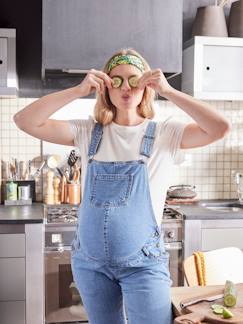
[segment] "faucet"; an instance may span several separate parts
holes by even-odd
[[[234,172],[234,173],[233,177],[234,175],[235,182],[237,186],[237,192],[239,200],[239,203],[242,204],[243,204],[243,174],[239,172]]]
[[[241,173],[237,172],[235,174],[235,181],[237,185],[240,185],[242,180],[243,180],[243,179],[241,179],[243,176]]]

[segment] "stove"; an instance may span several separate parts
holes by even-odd
[[[79,205],[61,204],[63,205],[44,205],[45,238],[46,269],[47,274],[52,270],[51,262],[65,263],[69,264],[69,272],[67,275],[71,276],[71,270],[70,266],[71,260],[70,256],[71,248],[71,244],[77,228],[78,218],[77,216]],[[172,206],[165,205],[162,218],[161,227],[162,234],[166,251],[169,253],[169,265],[172,282],[172,286],[184,286],[184,281],[182,268],[183,258],[183,236],[184,238],[183,229],[183,215],[180,211],[179,206]]]
[[[77,223],[77,214],[79,206],[80,205],[75,205],[64,204],[60,205],[44,205],[44,214],[45,224],[56,223],[56,224],[65,223]],[[173,208],[166,205],[163,211],[162,223],[165,222],[178,222],[178,223],[182,222],[183,218],[182,212],[181,214],[178,207],[178,206]]]
[[[44,220],[46,228],[46,247],[52,248],[53,247],[57,247],[60,249],[64,246],[72,244],[68,241],[70,238],[71,232],[75,232],[78,220],[78,211],[79,205],[61,204],[63,205],[44,205]],[[161,227],[165,244],[168,250],[172,246],[167,244],[172,243],[180,242],[182,245],[183,237],[183,216],[180,212],[178,206],[173,208],[167,205],[165,205],[162,218]],[[52,231],[54,234],[54,231],[60,232],[59,238],[57,234],[52,241]],[[66,238],[68,234],[68,239]]]
[[[44,220],[45,224],[76,224],[77,222],[77,214],[79,206],[80,205],[75,205],[64,204],[60,205],[44,205]]]
[[[180,207],[178,206],[173,207],[175,208],[170,207],[167,205],[165,205],[163,212],[163,219],[166,220],[170,219],[173,220],[179,220],[179,221],[183,220],[183,215],[179,210]]]
[[[164,243],[181,242],[182,245],[183,237],[183,214],[177,209],[166,206],[165,207],[163,212],[163,216],[161,226],[162,231],[164,234]]]

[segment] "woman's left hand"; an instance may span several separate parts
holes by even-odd
[[[156,70],[151,70],[144,73],[140,79],[139,78],[138,88],[143,89],[147,86],[151,87],[154,90],[159,93],[160,96],[163,96],[171,90],[172,88],[167,81],[163,73],[160,69],[154,69]]]

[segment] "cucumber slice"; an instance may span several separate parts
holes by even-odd
[[[218,307],[220,308],[215,308],[213,309],[213,313],[217,314],[218,315],[222,315],[223,313],[224,308],[222,307]]]
[[[232,312],[226,308],[224,306],[223,311],[223,318],[228,319],[233,317],[234,316]]]
[[[222,305],[215,304],[211,305],[211,307],[212,308],[214,313],[220,315],[224,314],[223,313],[224,306]]]
[[[224,302],[225,306],[231,307],[235,306],[235,305],[237,301],[237,293],[235,284],[232,281],[228,280],[227,280],[225,284],[224,291]]]
[[[133,76],[129,78],[128,81],[130,86],[134,88],[137,87],[138,83],[138,77],[137,76]]]
[[[215,304],[211,305],[211,307],[212,309],[217,308],[222,308],[225,306],[218,304]]]
[[[122,84],[123,81],[122,78],[118,77],[119,76],[114,76],[113,78],[112,76],[113,84],[113,88],[119,88]]]

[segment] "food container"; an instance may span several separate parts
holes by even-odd
[[[19,186],[18,189],[18,199],[21,200],[28,200],[30,197],[30,185],[26,185],[28,186]]]
[[[190,185],[178,185],[176,186],[170,186],[168,191],[167,192],[167,196],[170,198],[192,198],[196,197],[197,193],[195,192],[195,188],[197,187]]]

